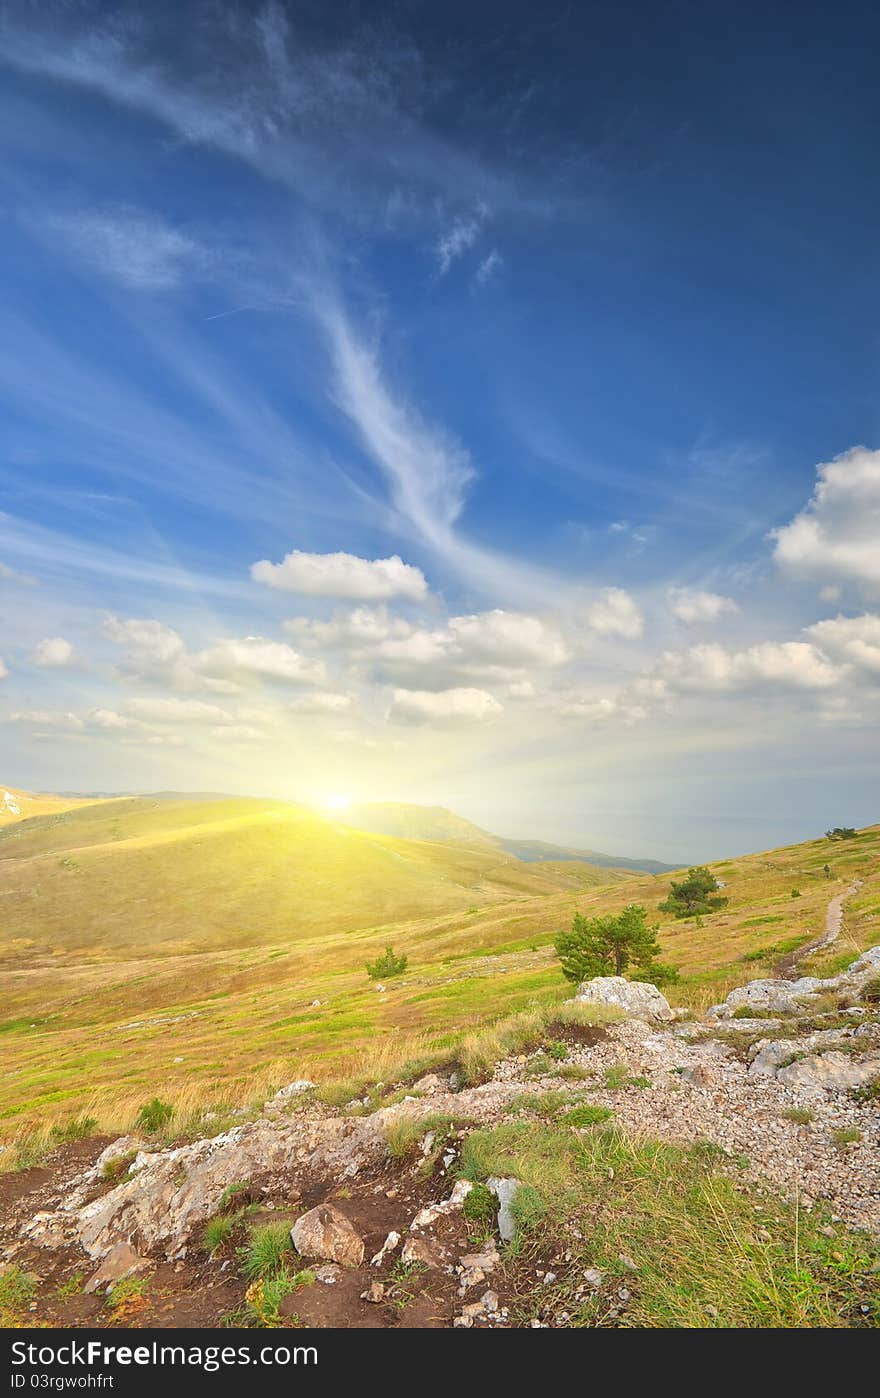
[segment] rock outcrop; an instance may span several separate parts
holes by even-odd
[[[601,1003],[621,1009],[634,1018],[650,1021],[666,1021],[674,1019],[674,1013],[663,995],[653,984],[628,980],[620,976],[596,977],[579,985],[574,1000],[583,1003]]]
[[[707,1013],[707,1019],[727,1019],[743,1008],[753,1011],[784,1015],[795,1014],[804,1010],[818,997],[826,993],[848,991],[857,997],[865,982],[880,973],[880,947],[874,947],[864,953],[841,974],[835,977],[823,979],[807,976],[792,980],[767,978],[754,980],[731,991],[722,1003],[711,1006]]]

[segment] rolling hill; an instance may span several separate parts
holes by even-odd
[[[749,976],[765,974],[823,930],[829,899],[861,879],[857,894],[848,899],[840,945],[811,958],[802,969],[826,971],[876,941],[880,899],[880,827],[839,842],[823,839],[715,864],[730,905],[701,923],[676,921],[658,910],[669,883],[649,873],[602,869],[571,859],[522,862],[488,844],[397,837],[361,830],[277,801],[130,798],[69,807],[11,821],[0,832],[0,1027],[4,1068],[0,1089],[0,1139],[86,1111],[111,1130],[128,1123],[140,1103],[156,1094],[204,1110],[249,1104],[267,1087],[305,1075],[327,1082],[367,1076],[393,1082],[405,1062],[441,1062],[471,1029],[535,1003],[559,1000],[568,993],[553,950],[554,937],[576,910],[599,915],[638,901],[659,924],[663,959],[677,965],[683,978],[673,993],[679,1003],[704,1007]],[[409,957],[407,972],[378,991],[363,966],[390,942]]]
[[[627,877],[580,864],[522,863],[492,846],[415,838],[403,839],[357,830],[287,803],[235,798],[210,801],[131,798],[84,805],[8,824],[0,833],[0,897],[5,914],[0,931],[0,956],[26,945],[31,958],[87,950],[99,956],[134,947],[145,956],[172,945],[178,952],[292,941],[314,932],[338,933],[482,906],[525,896],[540,897]]]
[[[52,815],[76,808],[83,805],[95,803],[95,797],[77,797],[61,795],[36,794],[12,788],[0,786],[0,829],[37,816]]]
[[[645,858],[621,857],[533,840],[505,838],[488,832],[444,807],[385,802],[349,806],[339,818],[355,828],[398,837],[455,843],[493,849],[523,862],[572,861],[589,863],[598,867],[624,869],[659,874],[683,867],[685,861],[675,865]]]

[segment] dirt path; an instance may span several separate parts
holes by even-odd
[[[862,880],[855,880],[849,887],[831,899],[827,907],[824,932],[821,936],[794,952],[788,954],[775,966],[775,975],[785,979],[794,979],[792,974],[807,956],[831,946],[838,938],[842,926],[844,902],[856,893],[862,884]]]

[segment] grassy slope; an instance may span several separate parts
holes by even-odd
[[[201,804],[132,798],[21,823],[0,834],[0,889],[6,912],[0,937],[0,953],[27,951],[31,966],[42,956],[87,951],[105,958],[123,951],[154,954],[293,942],[317,932],[328,935],[505,901],[517,895],[538,896],[606,881],[608,874],[584,866],[524,865],[491,849],[397,839],[356,831],[284,803],[233,800]]]
[[[0,828],[11,826],[33,817],[50,816],[88,804],[94,804],[90,798],[73,798],[44,794],[37,794],[21,791],[15,788],[0,786]],[[2,798],[7,792],[19,808],[17,814],[7,809]]]
[[[815,960],[824,969],[880,939],[880,827],[842,844],[818,841],[715,865],[731,904],[702,927],[672,922],[655,911],[669,884],[651,876],[615,877],[583,866],[506,864],[490,851],[375,836],[341,828],[301,810],[265,802],[155,803],[140,800],[114,802],[20,825],[0,839],[0,895],[7,910],[0,942],[5,974],[0,1027],[7,1073],[0,1091],[0,1131],[71,1115],[92,1100],[102,1121],[115,1126],[147,1095],[249,1101],[267,1087],[306,1073],[324,1079],[359,1074],[392,1077],[406,1058],[442,1056],[474,1025],[568,993],[552,952],[552,939],[576,909],[602,911],[640,900],[660,919],[664,958],[680,966],[685,978],[674,999],[703,1006],[742,980],[768,972],[777,956],[821,932],[828,899],[857,876],[866,881],[848,910],[842,942]],[[410,970],[381,993],[367,979],[362,964],[389,941],[409,954]]]

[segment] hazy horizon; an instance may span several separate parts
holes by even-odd
[[[809,839],[830,826],[878,820],[877,682],[880,675],[880,459],[876,387],[878,142],[871,18],[863,7],[798,12],[796,47],[783,17],[751,4],[729,14],[683,7],[396,6],[293,4],[11,4],[0,25],[2,249],[8,272],[0,376],[6,450],[0,469],[0,777],[26,790],[218,790],[320,804],[330,798],[443,805],[492,832],[669,861],[714,859]]]

